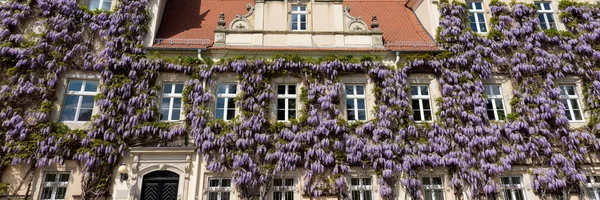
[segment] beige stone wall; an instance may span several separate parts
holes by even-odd
[[[47,167],[33,168],[27,165],[20,165],[8,166],[3,173],[0,182],[9,184],[9,195],[15,195],[20,197],[29,196],[29,199],[40,199],[40,194],[43,188],[44,175],[48,173],[57,172],[66,172],[70,174],[65,197],[66,200],[76,200],[81,198],[82,193],[81,186],[83,175],[82,171],[75,161],[67,160],[64,165],[58,164],[54,164]],[[29,194],[27,194],[27,189],[29,186]],[[11,199],[5,197],[4,199]]]

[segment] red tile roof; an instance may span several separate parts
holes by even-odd
[[[225,20],[228,24],[237,14],[247,14],[246,3],[254,4],[254,0],[168,0],[156,38],[167,39],[158,44],[154,44],[153,47],[174,48],[212,48],[219,49],[228,48],[258,50],[257,47],[211,47],[214,39],[214,33],[220,13],[225,12]],[[432,39],[423,28],[412,11],[405,6],[407,0],[344,0],[343,5],[351,7],[350,15],[357,17],[361,16],[369,27],[371,23],[371,16],[376,15],[382,31],[385,49],[400,51],[424,51],[439,50]],[[317,48],[313,49],[305,48],[287,48],[265,47],[265,50],[332,50],[379,51],[382,49],[354,48]]]

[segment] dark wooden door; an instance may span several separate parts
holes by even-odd
[[[143,180],[141,200],[177,200],[178,192],[179,179],[179,175],[175,173],[168,171],[155,171],[144,176]]]

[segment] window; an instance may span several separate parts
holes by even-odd
[[[537,2],[535,3],[538,8],[538,16],[540,23],[541,28],[545,30],[550,29],[556,29],[556,25],[555,21],[553,17],[553,11],[550,2]]]
[[[578,96],[576,92],[575,87],[574,85],[560,85],[561,92],[560,99],[561,103],[564,105],[565,109],[565,113],[569,121],[579,121],[583,120],[582,116],[582,112],[580,106],[578,102]]]
[[[346,91],[347,114],[347,119],[350,121],[366,120],[366,116],[365,95],[365,89],[364,85],[346,85],[345,89]]]
[[[500,89],[500,85],[486,85],[484,86],[485,90],[485,93],[488,101],[486,106],[488,118],[491,120],[504,120],[505,116],[505,110],[503,102],[503,97]]]
[[[413,117],[414,121],[431,121],[432,117],[432,115],[430,103],[430,98],[428,88],[428,86],[424,85],[421,85],[417,86],[410,86],[411,99],[412,103],[412,108],[414,112]]]
[[[163,85],[163,91],[161,107],[161,114],[160,119],[163,121],[176,121],[180,120],[180,118],[182,107],[182,93],[184,85],[180,84],[169,83]]]
[[[294,189],[295,191],[294,184],[294,180],[292,179],[274,179],[273,182],[273,200],[293,200],[294,198]]]
[[[306,31],[307,29],[307,15],[306,6],[300,5],[294,5],[295,6],[292,6],[291,18],[292,16],[291,26],[291,30],[294,31]]]
[[[98,81],[92,80],[69,80],[68,83],[66,95],[64,100],[63,111],[61,117],[61,121],[71,121],[76,122],[89,121],[91,118],[94,104],[94,100],[97,90],[98,85]]]
[[[501,179],[502,185],[502,190],[504,197],[505,200],[525,200],[524,194],[523,191],[522,180],[520,176],[510,176],[506,177],[502,177]]]
[[[277,121],[288,121],[296,117],[296,85],[294,84],[292,85],[277,85],[277,104],[276,106],[277,110]]]
[[[482,4],[482,2],[470,2],[468,3],[469,13],[469,17],[471,29],[475,32],[480,33],[486,33],[487,29],[485,17],[485,13]]]
[[[425,177],[421,179],[423,180],[422,181],[424,192],[424,199],[427,200],[444,200],[443,188],[442,179],[441,177]]]
[[[90,2],[89,9],[94,10],[98,9],[99,10],[110,10],[111,8],[112,0],[90,0]]]
[[[587,180],[585,185],[586,187],[587,195],[589,199],[590,200],[600,200],[600,176],[587,176]]]
[[[231,179],[227,178],[211,178],[210,180],[209,178],[208,196],[208,200],[229,200],[230,198],[231,183]]]
[[[372,200],[372,191],[371,178],[351,178],[350,181],[350,187],[349,187],[351,195],[351,200]]]
[[[234,98],[236,97],[236,90],[237,85],[235,84],[218,84],[217,93],[216,117],[218,119],[231,120],[235,115],[235,102]]]
[[[60,173],[54,172],[56,173],[46,173],[43,180],[42,186],[42,190],[40,200],[60,200],[65,199],[67,186],[69,181],[69,173]]]

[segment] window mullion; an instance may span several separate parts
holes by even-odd
[[[172,98],[168,98],[170,99],[170,102],[168,113],[167,121],[171,121],[172,120],[172,116],[174,109],[173,107],[174,103],[174,98],[170,97]]]
[[[224,98],[224,103],[223,112],[224,120],[228,120],[228,115],[227,117],[228,109],[228,104],[229,98],[227,97]]]
[[[479,19],[478,12],[473,12],[474,17],[476,25],[477,30],[478,28],[477,32],[481,32],[479,23]]]
[[[574,122],[576,120],[573,108],[571,103],[571,99],[569,98],[565,99],[567,100],[567,105],[570,116],[571,114],[571,118]]]
[[[492,110],[494,114],[495,120],[498,120],[499,118],[497,110],[497,106],[494,98],[493,98],[489,100],[493,101],[492,102]]]
[[[420,99],[418,100],[419,104],[420,109],[419,107],[421,117],[421,121],[426,121],[426,119],[424,117],[424,112],[423,99]]]

